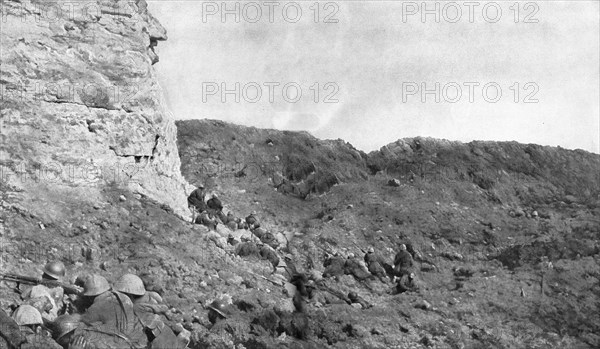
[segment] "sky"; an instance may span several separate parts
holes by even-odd
[[[318,138],[344,139],[363,151],[372,151],[401,138],[421,136],[463,141],[480,140],[511,141],[557,146],[600,153],[600,1],[490,2],[428,1],[423,8],[422,1],[230,1],[162,1],[148,1],[150,12],[167,28],[168,38],[156,48],[161,61],[155,66],[169,106],[176,119],[218,119],[243,125],[286,130],[306,130]]]

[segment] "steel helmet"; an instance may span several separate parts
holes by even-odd
[[[102,275],[92,274],[85,280],[83,294],[85,296],[96,296],[110,290],[110,286],[107,280]]]
[[[214,300],[207,308],[215,312],[224,318],[228,317],[227,316],[226,313],[227,309],[227,305],[224,301],[220,300]]]
[[[58,261],[51,261],[53,262],[48,262],[45,266],[43,270],[43,273],[52,278],[56,280],[58,280],[62,279],[65,275],[65,266],[62,262]]]
[[[69,314],[58,316],[54,322],[54,331],[55,337],[57,341],[64,336],[73,331],[80,325],[81,314],[75,314],[71,315]]]
[[[137,296],[143,296],[146,292],[143,282],[139,276],[132,274],[125,274],[114,284],[113,289],[117,291]]]
[[[352,291],[348,293],[348,298],[352,301],[357,300],[358,298],[358,294],[356,292]]]
[[[367,252],[370,253],[374,253],[374,248],[373,247],[369,247]]]
[[[41,325],[43,322],[42,317],[39,311],[34,307],[30,305],[22,305],[18,308],[17,308],[13,314],[13,318],[17,324],[21,326],[30,325]]]

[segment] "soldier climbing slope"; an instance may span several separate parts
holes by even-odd
[[[401,243],[399,252],[396,255],[394,259],[394,276],[401,277],[406,274],[411,274],[414,263],[412,255],[407,251],[406,245],[402,244]]]

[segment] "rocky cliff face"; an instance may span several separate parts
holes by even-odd
[[[147,10],[145,1],[44,2],[35,0],[18,2],[3,1],[1,26],[2,144],[1,164],[3,181],[25,208],[42,212],[44,198],[56,198],[56,193],[67,193],[92,200],[102,184],[117,183],[169,205],[180,215],[186,215],[185,183],[180,174],[180,164],[176,142],[176,130],[173,119],[167,110],[152,65],[158,61],[154,48],[159,40],[167,40],[166,31]],[[32,195],[23,195],[24,190]]]

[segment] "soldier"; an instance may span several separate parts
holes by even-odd
[[[348,293],[348,296],[347,296],[351,304],[357,303],[361,305],[363,309],[366,309],[372,307],[372,305],[365,300],[365,299],[359,296],[356,292],[352,291]]]
[[[244,219],[238,217],[237,219],[236,217],[237,228],[239,229],[243,229],[247,230],[249,229],[248,225]]]
[[[222,211],[223,207],[222,203],[218,197],[217,194],[213,194],[211,198],[207,201],[207,204],[208,208],[218,212]]]
[[[4,349],[9,348],[20,348],[22,343],[26,342],[25,336],[21,333],[19,325],[15,322],[13,318],[8,315],[4,310],[0,308],[0,348]]]
[[[403,293],[407,291],[414,291],[418,290],[418,285],[415,274],[412,271],[411,273],[405,274],[398,280],[396,287],[396,293]]]
[[[344,274],[344,266],[346,262],[344,258],[342,258],[336,251],[333,256],[324,261],[324,265],[325,269],[323,273],[323,277],[339,276]]]
[[[234,220],[229,220],[229,218],[226,224],[226,225],[230,230],[234,231],[238,229],[239,228],[237,223],[234,218]]]
[[[148,339],[151,343],[151,348],[167,348],[172,349],[181,348],[185,348],[189,342],[189,336],[186,336],[186,331],[179,332],[181,336],[176,336],[172,329],[166,326],[158,315],[166,313],[168,309],[166,305],[162,305],[158,304],[159,299],[162,303],[162,298],[154,292],[146,291],[142,280],[137,275],[131,274],[124,274],[114,285],[114,290],[126,294],[131,300],[133,304],[133,311],[146,331],[152,334]]]
[[[306,303],[308,296],[309,298],[309,293],[307,287],[308,279],[306,275],[301,273],[297,273],[292,276],[290,283],[296,287],[296,291],[293,297],[293,303],[297,312],[301,312],[301,313],[306,311]]]
[[[99,275],[92,275],[85,281],[83,294],[84,296],[93,298],[93,303],[81,317],[82,322],[89,326],[82,330],[86,333],[79,333],[79,335],[83,335],[88,343],[92,342],[94,344],[109,340],[105,337],[107,333],[114,337],[110,339],[114,343],[105,347],[108,348],[121,348],[125,347],[122,342],[130,343],[134,343],[138,346],[143,347],[147,345],[148,339],[145,334],[141,325],[136,319],[133,304],[130,298],[124,294],[115,290],[111,292],[111,287],[106,279]],[[105,348],[101,346],[97,348]]]
[[[406,245],[402,244],[401,243],[399,252],[396,255],[394,259],[394,272],[395,276],[400,277],[406,274],[410,274],[414,263],[412,255],[407,251]]]
[[[72,315],[66,314],[60,316],[54,321],[53,326],[53,335],[57,343],[63,347],[67,348],[72,339],[74,331],[81,325],[81,314],[74,314]]]
[[[162,304],[163,302],[162,297],[156,292],[146,290],[144,285],[142,279],[136,275],[132,274],[124,274],[120,279],[115,282],[113,289],[116,291],[123,293],[130,297],[133,304]]]
[[[371,276],[367,269],[366,269],[354,255],[353,253],[350,253],[344,265],[344,270],[345,274],[352,275],[359,280],[366,280],[372,277]]]
[[[87,324],[98,322],[106,323],[118,321],[125,314],[120,314],[126,311],[121,304],[123,302],[130,307],[132,307],[131,301],[122,294],[115,292],[111,292],[111,287],[107,280],[101,275],[94,274],[89,276],[85,279],[84,288],[82,295],[87,298],[87,304],[92,303],[86,310],[82,317],[82,321]],[[118,309],[121,311],[116,314],[112,313]]]
[[[260,239],[262,239],[265,234],[267,234],[267,230],[263,228],[259,227],[252,230],[252,233],[257,237]]]
[[[19,326],[21,332],[27,341],[21,345],[20,349],[36,349],[40,348],[49,349],[62,349],[54,340],[52,340],[42,328],[43,321],[40,312],[32,306],[28,305],[22,305],[16,309],[12,316],[15,321]]]
[[[264,245],[260,247],[259,253],[261,257],[262,258],[267,260],[272,264],[273,268],[272,274],[273,272],[274,274],[277,270],[277,265],[278,267],[280,261],[279,257],[276,252],[273,248],[267,245]]]
[[[206,192],[203,184],[197,182],[197,188],[189,195],[187,199],[188,203],[188,207],[192,214],[192,223],[195,223],[197,215],[198,215],[207,209],[207,206],[205,202],[205,198]]]
[[[371,274],[377,276],[383,283],[387,282],[387,277],[385,268],[383,266],[385,262],[382,257],[378,254],[376,254],[373,247],[370,247],[364,257],[364,260],[367,265],[368,269]]]
[[[218,224],[218,222],[214,214],[210,213],[206,211],[203,211],[197,218],[195,222],[197,224],[202,224],[206,226],[210,229],[215,230]]]
[[[275,249],[279,246],[279,242],[272,233],[267,231],[266,233],[265,233],[260,237],[259,238],[261,242]],[[256,229],[254,230],[256,231],[262,229],[260,228]]]
[[[65,266],[62,262],[58,261],[51,261],[53,262],[48,262],[45,266],[43,270],[42,279],[62,281],[65,276]]]
[[[226,301],[220,300],[215,300],[207,307],[209,310],[208,317],[211,324],[215,325],[219,320],[227,318],[229,311],[229,306]]]
[[[51,288],[43,285],[36,285],[23,291],[21,297],[28,300],[27,303],[35,306],[40,309],[42,317],[48,321],[52,321],[55,320],[59,313],[62,313],[65,305],[65,296],[64,289],[59,286]],[[47,263],[44,267],[42,275],[42,279],[45,280],[62,281],[65,276],[65,267],[63,263],[59,261],[52,261]],[[49,303],[49,307],[45,306]]]
[[[229,229],[234,231],[238,229],[238,226],[237,219],[233,213],[232,211],[229,211],[225,217],[223,222]]]
[[[226,214],[222,211],[217,211],[216,214],[216,216],[222,224],[227,225],[228,225],[228,218]]]
[[[260,227],[260,223],[257,217],[257,215],[256,211],[252,211],[250,215],[245,218],[246,223],[247,223],[249,229],[252,230]]]

